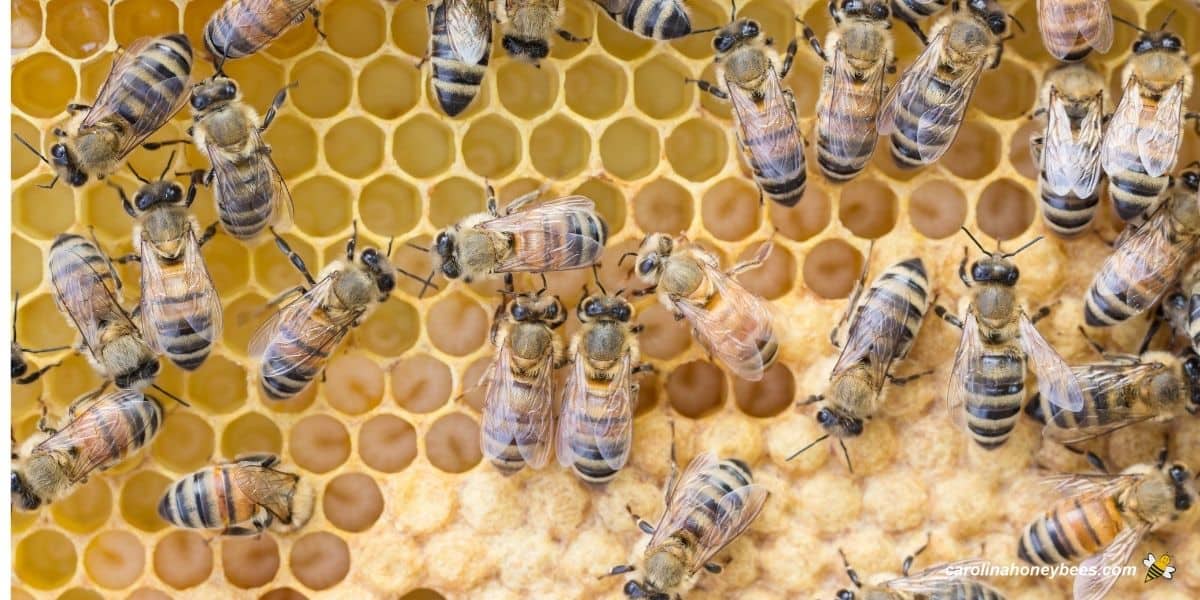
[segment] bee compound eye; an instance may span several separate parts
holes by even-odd
[[[714,49],[719,52],[727,52],[733,45],[733,38],[725,34],[714,36],[713,43]]]
[[[67,159],[67,153],[66,146],[60,143],[58,144],[54,144],[51,148],[51,157],[58,159]]]
[[[656,268],[657,262],[654,258],[647,258],[642,260],[639,264],[638,269],[640,273],[644,275],[648,274]]]
[[[557,302],[551,304],[546,308],[544,313],[546,318],[551,319],[557,316],[559,311]]]
[[[618,320],[623,322],[628,321],[631,317],[631,308],[627,305],[619,305],[614,311],[614,315]]]

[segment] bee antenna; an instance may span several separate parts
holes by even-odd
[[[536,296],[539,297],[548,289],[548,282],[546,276],[544,272],[539,273],[543,284],[541,289],[536,292]]]
[[[1013,252],[1005,253],[1001,258],[1009,258],[1014,256],[1020,253],[1045,238],[1043,236],[1039,236],[1023,245]]]
[[[431,250],[427,247],[423,247],[409,242],[405,242],[405,245],[416,250],[427,253]]]
[[[14,137],[25,147],[29,150],[43,162],[48,165],[52,163],[40,152],[36,149],[27,141],[19,135],[14,133]]]
[[[398,266],[393,266],[394,270],[422,284],[422,288],[418,298],[422,297],[427,288],[440,289],[437,285],[432,283],[432,277],[436,271],[430,273],[430,275],[426,278],[422,278],[418,275],[412,273]]]
[[[987,251],[973,234],[965,226],[961,228],[962,230],[977,247],[985,254],[992,254]]]
[[[839,444],[842,450],[847,463],[847,466],[850,473],[853,474],[853,470],[852,465],[844,440],[839,439]]]
[[[1185,165],[1184,169],[1190,169],[1194,167],[1200,167],[1200,160],[1195,160],[1190,163],[1186,165]]]
[[[1026,29],[1023,24],[1014,14],[1008,13],[1007,16],[1020,30],[1023,34],[1026,33]]]
[[[789,461],[793,459],[802,453],[806,451],[817,444],[825,440],[829,437],[829,434],[824,434],[819,437],[804,447],[789,456],[786,460]]]
[[[185,407],[190,407],[190,404],[186,402],[177,396],[169,392],[161,387],[157,384],[151,384],[151,388],[152,387],[159,392],[164,395]]]
[[[594,280],[600,291],[602,295],[608,295],[606,290],[602,284],[599,274],[599,264],[592,264]]]
[[[395,238],[394,236],[389,239],[389,243],[385,254],[390,260],[394,242]]]
[[[1136,24],[1121,17],[1116,15],[1111,16],[1115,22],[1116,21],[1132,28],[1142,33],[1149,33],[1145,29]]]
[[[164,179],[166,175],[170,170],[173,164],[174,159],[176,154],[176,150],[172,150],[169,156],[166,164],[158,179],[160,181]]]
[[[1162,24],[1159,29],[1159,31],[1164,31],[1176,13],[1176,9],[1172,9],[1166,16]]]
[[[731,13],[730,21],[731,23],[736,20],[736,15],[737,11],[736,0],[731,0]]]
[[[618,267],[622,266],[625,259],[631,256],[637,257],[637,252],[630,251],[630,252],[623,253],[618,262]]]
[[[625,293],[626,289],[624,288],[622,288],[618,290],[612,295],[618,297]]]
[[[138,180],[144,184],[150,184],[151,182],[142,176],[136,171],[131,163],[127,163],[127,166],[130,171]]]

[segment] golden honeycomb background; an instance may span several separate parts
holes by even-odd
[[[955,147],[931,169],[899,173],[882,144],[871,169],[847,186],[831,186],[816,173],[811,143],[809,192],[798,208],[762,207],[731,133],[728,108],[682,83],[683,77],[712,76],[709,35],[659,45],[624,32],[586,0],[567,0],[565,28],[591,41],[576,45],[557,40],[540,69],[509,60],[497,44],[481,96],[460,118],[447,119],[436,108],[419,62],[428,41],[424,4],[416,0],[332,0],[322,4],[325,41],[305,22],[260,54],[226,67],[260,112],[286,82],[300,82],[266,137],[296,200],[296,221],[288,239],[315,272],[341,254],[353,219],[367,243],[428,242],[435,231],[483,207],[485,179],[507,200],[550,181],[548,194],[583,193],[595,199],[613,231],[602,275],[610,289],[630,285],[614,259],[651,231],[685,232],[734,261],[773,236],[777,248],[765,267],[742,277],[748,287],[772,300],[782,341],[782,359],[757,385],[729,379],[651,298],[639,302],[643,353],[658,369],[644,379],[632,462],[607,488],[588,488],[558,466],[505,478],[479,459],[477,436],[481,392],[472,388],[491,355],[485,339],[497,284],[449,285],[421,299],[409,281],[352,336],[327,370],[327,381],[282,405],[261,399],[245,349],[267,299],[300,279],[271,243],[249,249],[220,234],[204,250],[226,309],[226,336],[202,368],[188,376],[168,365],[159,384],[188,398],[192,408],[171,407],[164,429],[147,451],[82,486],[73,496],[35,514],[13,514],[13,595],[18,598],[586,598],[619,596],[622,578],[596,579],[611,566],[633,559],[639,536],[624,505],[652,520],[659,513],[672,420],[682,463],[706,447],[745,459],[774,494],[750,532],[731,547],[726,573],[703,577],[688,598],[827,597],[848,584],[835,549],[842,547],[861,575],[890,571],[930,533],[933,542],[916,567],[979,555],[999,564],[1014,562],[1017,531],[1049,498],[1036,484],[1040,467],[1083,471],[1079,457],[1040,445],[1039,430],[1024,419],[1005,448],[985,454],[954,433],[940,403],[959,332],[930,316],[902,374],[935,367],[937,373],[886,393],[886,405],[861,438],[848,443],[855,472],[825,443],[789,463],[783,459],[819,434],[810,412],[792,403],[820,391],[837,356],[826,337],[857,277],[869,240],[876,240],[871,272],[913,253],[926,259],[942,302],[954,306],[965,294],[954,273],[965,243],[959,224],[1015,245],[1043,232],[1028,146],[1031,112],[1042,71],[1051,63],[1036,32],[1035,0],[1005,3],[1029,30],[1008,44],[1000,69],[985,74]],[[145,35],[184,30],[194,42],[219,0],[15,0],[11,3],[13,130],[43,144],[68,102],[93,99],[117,47]],[[208,541],[204,534],[168,528],[153,509],[168,482],[207,463],[253,451],[272,451],[314,483],[319,495],[313,520],[297,534]],[[12,284],[22,292],[18,322],[24,346],[70,344],[74,335],[54,308],[43,269],[54,235],[91,226],[111,255],[127,253],[131,223],[106,185],[40,190],[50,171],[19,147],[12,157]],[[1077,333],[1081,296],[1115,232],[1114,217],[1105,213],[1099,231],[1068,242],[1051,237],[1019,257],[1027,306],[1059,302],[1041,329],[1072,363],[1095,359]],[[42,399],[54,414],[99,382],[83,358],[66,353],[32,360],[64,362],[35,385],[11,387],[17,441],[32,432]],[[1140,548],[1171,552],[1179,569],[1173,582],[1124,579],[1112,598],[1182,599],[1200,596],[1200,536],[1181,523]],[[1169,426],[1126,429],[1095,446],[1117,468],[1152,459],[1167,430],[1173,456],[1200,468],[1200,422],[1191,418]],[[830,24],[823,1],[752,0],[738,13],[757,18],[781,50],[800,30],[791,17],[801,15],[823,37]],[[1113,13],[1156,26],[1170,10],[1180,10],[1171,26],[1200,49],[1200,16],[1188,2],[1115,1]],[[790,78],[806,134],[811,131],[821,63],[802,43]],[[1011,578],[991,581],[1013,599],[1050,599],[1069,595],[1070,579]],[[1114,49],[1097,63],[1116,85],[1133,33],[1118,24]],[[590,273],[552,274],[551,287],[573,307]],[[725,22],[727,3],[689,1],[697,28]],[[1146,325],[1140,321],[1098,336],[1114,348],[1133,350]],[[919,42],[902,26],[894,28],[901,69],[915,59]],[[161,170],[166,154],[138,151],[131,161],[144,174]],[[429,269],[428,256],[402,247],[398,263],[419,273]],[[203,189],[193,209],[204,224],[215,219],[211,196]],[[1200,140],[1189,133],[1179,165],[1200,158]],[[187,128],[187,110],[155,138],[178,137]],[[137,271],[125,268],[126,298],[137,298]],[[188,167],[206,165],[194,150],[186,151]],[[113,178],[130,190],[133,181],[124,171]],[[1200,111],[1200,92],[1187,105]]]

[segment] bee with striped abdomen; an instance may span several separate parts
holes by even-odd
[[[1111,589],[1136,546],[1150,533],[1181,517],[1196,505],[1198,497],[1192,471],[1182,463],[1167,464],[1165,450],[1156,465],[1142,464],[1132,466],[1119,475],[1099,474],[1064,474],[1047,479],[1062,496],[1044,515],[1026,525],[1019,540],[1017,554],[1025,562],[1035,565],[1052,565],[1084,559],[1074,583],[1074,599],[1079,600],[1099,600]]]
[[[165,356],[179,367],[189,371],[197,369],[208,356],[214,343],[219,339],[222,326],[222,306],[200,249],[216,232],[216,223],[202,231],[197,220],[187,212],[197,192],[193,184],[185,195],[179,185],[163,179],[171,165],[170,159],[158,181],[150,181],[133,172],[143,184],[131,201],[120,186],[112,185],[119,192],[125,212],[138,221],[133,230],[132,238],[135,253],[123,259],[137,260],[141,269],[141,299],[138,307],[145,339],[151,349]]]
[[[658,40],[672,40],[694,34],[714,31],[714,29],[693,30],[689,13],[683,0],[592,0],[616,22],[626,30],[644,38]]]
[[[899,578],[881,574],[873,578],[881,581],[874,584],[864,584],[857,572],[851,567],[844,553],[838,549],[848,577],[856,590],[842,589],[834,595],[837,600],[1004,600],[1004,595],[987,584],[964,577],[961,573],[968,568],[983,565],[984,560],[970,559],[933,566],[915,574],[909,574],[913,562],[928,546],[928,539],[923,546],[903,560]]]
[[[918,23],[942,12],[950,5],[951,0],[891,0],[891,12],[894,17],[906,25],[918,38],[924,44],[928,43],[927,37]]]
[[[58,140],[50,149],[50,159],[46,159],[27,142],[18,137],[19,141],[55,170],[56,175],[48,187],[52,187],[61,177],[72,187],[83,186],[90,177],[102,179],[118,169],[129,153],[172,118],[185,102],[190,81],[193,57],[189,40],[183,33],[137,39],[117,56],[92,106],[71,103],[66,109],[72,116],[64,128],[54,128],[54,134]]]
[[[1038,23],[1043,43],[1049,53],[1060,61],[1080,61],[1094,49],[1099,53],[1105,53],[1110,49],[1113,39],[1113,20],[1109,0],[1037,0]]]
[[[163,408],[156,399],[134,390],[118,390],[98,397],[86,396],[71,404],[66,422],[60,429],[54,429],[45,424],[46,414],[38,423],[39,431],[26,440],[21,451],[15,454],[11,479],[12,506],[18,510],[31,511],[69,495],[94,472],[107,469],[148,444],[158,432],[163,419]]]
[[[141,389],[152,384],[160,369],[158,358],[146,343],[140,331],[124,310],[116,295],[121,286],[109,261],[96,244],[76,234],[60,234],[52,244],[48,261],[48,269],[57,307],[81,335],[83,353],[99,375],[122,389]]]
[[[636,257],[635,269],[638,277],[651,287],[634,292],[635,296],[657,292],[660,303],[678,319],[686,319],[695,338],[709,354],[723,364],[738,377],[750,381],[760,381],[765,370],[777,360],[779,347],[773,328],[772,316],[766,302],[745,289],[734,277],[739,273],[758,267],[765,261],[773,246],[770,241],[762,244],[753,258],[735,265],[728,271],[722,271],[718,258],[682,235],[674,239],[663,233],[647,235],[636,252],[625,255]]]
[[[781,84],[791,70],[797,46],[795,39],[790,43],[781,65],[777,65],[777,58],[766,51],[771,41],[761,34],[759,23],[749,19],[736,20],[736,14],[731,14],[731,23],[718,31],[713,38],[717,83],[690,79],[685,81],[697,83],[701,90],[732,104],[739,146],[750,165],[761,194],[786,207],[795,206],[802,198],[806,188],[807,178],[803,136],[799,129],[793,94]]]
[[[632,424],[638,396],[638,385],[634,378],[640,371],[649,370],[649,366],[641,364],[637,335],[642,328],[631,323],[634,314],[631,304],[619,294],[610,296],[602,288],[599,295],[584,294],[576,312],[582,327],[571,339],[567,355],[571,365],[564,388],[557,435],[557,456],[560,464],[573,469],[577,476],[590,483],[605,483],[613,479],[627,461],[632,443]]]
[[[1150,216],[1147,222],[1131,231],[1101,266],[1094,277],[1086,295],[1084,304],[1086,324],[1095,327],[1112,326],[1123,322],[1154,306],[1177,281],[1188,260],[1194,256],[1200,244],[1200,205],[1194,197],[1200,185],[1200,172],[1189,171],[1182,174],[1168,191],[1167,198]]]
[[[809,44],[826,64],[823,71],[820,95],[818,99],[816,133],[818,166],[827,178],[836,182],[847,181],[861,173],[873,155],[878,138],[876,121],[885,91],[884,74],[895,72],[894,42],[890,30],[890,14],[886,0],[841,0],[839,4],[830,4],[835,26],[828,34],[823,49],[812,30],[805,24],[803,32]]]
[[[530,272],[538,273],[586,268],[598,263],[608,238],[608,226],[596,210],[593,201],[583,196],[570,196],[525,208],[540,195],[536,190],[512,201],[500,214],[493,189],[488,185],[487,211],[469,216],[436,234],[434,244],[436,267],[445,277],[470,282],[479,277],[502,273]]]
[[[806,403],[825,402],[815,415],[825,434],[788,458],[793,458],[813,445],[831,436],[838,439],[844,449],[844,438],[860,436],[866,419],[873,417],[878,407],[879,397],[885,382],[902,385],[924,373],[897,378],[890,374],[892,364],[906,356],[920,328],[930,303],[929,281],[921,258],[910,258],[891,266],[876,279],[859,304],[859,296],[863,290],[869,261],[864,264],[863,273],[839,326],[851,321],[844,344],[838,338],[838,328],[833,329],[831,340],[842,352],[832,372],[827,394],[811,396]]]
[[[679,478],[675,478],[677,471],[672,447],[671,476],[665,490],[665,509],[657,524],[653,526],[633,515],[640,529],[652,536],[643,556],[644,574],[641,581],[631,579],[625,583],[624,592],[627,597],[663,600],[678,596],[678,590],[688,584],[702,568],[711,573],[721,573],[722,566],[709,561],[744,532],[759,514],[769,494],[764,486],[754,483],[749,467],[741,460],[734,458],[719,460],[709,451],[695,457]],[[611,576],[635,571],[634,565],[621,565],[609,570]]]
[[[166,521],[179,527],[199,529],[219,529],[222,536],[258,535],[268,528],[284,533],[299,530],[312,517],[314,496],[310,483],[299,475],[277,469],[279,458],[272,454],[242,456],[233,461],[210,466],[185,476],[168,487],[158,506],[158,514]]]
[[[556,34],[566,41],[576,43],[588,43],[590,38],[580,38],[559,27],[565,10],[565,3],[560,0],[497,0],[497,19],[502,25],[503,36],[502,46],[510,57],[529,62],[535,65],[549,54],[551,34]]]
[[[952,12],[939,18],[933,27],[929,42],[915,62],[905,70],[885,101],[878,120],[878,133],[891,136],[891,152],[896,165],[902,168],[914,168],[935,162],[948,150],[958,133],[970,100],[985,68],[994,68],[999,65],[1004,41],[1010,38],[1007,15],[995,0],[967,0],[965,12],[957,0],[952,3]]]
[[[320,13],[315,7],[316,0],[227,0],[210,18],[205,27],[203,36],[206,49],[219,70],[225,60],[241,58],[255,53],[281,36],[289,29],[303,21],[306,14],[311,15],[318,34],[324,37],[317,23]]]
[[[427,8],[427,18],[430,31],[429,58],[431,65],[431,81],[438,103],[447,115],[455,116],[465,110],[478,94],[489,63],[492,39],[492,15],[488,0],[435,0]]]
[[[1100,166],[1100,146],[1102,137],[1103,107],[1108,103],[1106,83],[1101,75],[1089,65],[1080,63],[1055,67],[1046,74],[1034,116],[1043,116],[1045,120],[1044,132],[1031,139],[1031,152],[1039,170],[1039,186],[1045,223],[1052,231],[1063,236],[1072,236],[1083,232],[1090,226],[1099,203],[1099,184],[1102,173]]]
[[[60,364],[55,362],[30,372],[33,366],[26,358],[25,354],[37,354],[54,352],[71,349],[71,346],[66,346],[37,349],[26,348],[18,342],[17,327],[17,314],[19,303],[19,292],[13,299],[12,328],[10,346],[10,355],[11,379],[14,383],[22,385],[32,384],[48,371]]]
[[[1190,344],[1194,352],[1200,354],[1200,256],[1193,259],[1180,278],[1178,288],[1164,300],[1163,305],[1164,315],[1171,325],[1175,333],[1186,338]]]
[[[553,370],[562,366],[566,360],[562,340],[554,330],[566,322],[566,311],[557,296],[543,295],[544,290],[536,293],[520,293],[502,303],[495,313],[490,339],[498,353],[481,380],[487,382],[480,436],[482,452],[497,468],[506,473],[513,473],[525,467],[540,469],[547,463],[554,440]]]
[[[1135,221],[1152,212],[1160,202],[1170,182],[1169,174],[1176,164],[1182,137],[1185,103],[1192,90],[1193,79],[1181,38],[1167,30],[1165,21],[1161,29],[1151,32],[1143,30],[1133,45],[1132,53],[1122,73],[1123,93],[1120,102],[1108,123],[1101,147],[1102,166],[1109,179],[1109,194],[1118,217],[1126,221]]]
[[[940,306],[933,307],[938,316],[962,330],[946,397],[951,414],[958,421],[965,420],[965,426],[976,443],[988,450],[997,448],[1007,440],[1015,425],[1025,399],[1024,382],[1028,366],[1036,372],[1039,392],[1046,400],[1067,410],[1078,411],[1084,407],[1083,393],[1069,366],[1038,332],[1034,323],[1050,314],[1047,306],[1030,318],[1020,306],[1014,289],[1019,279],[1019,269],[1009,260],[1042,238],[1036,238],[1012,253],[987,252],[965,227],[964,231],[986,256],[971,265],[969,279],[966,269],[966,253],[958,269],[963,284],[974,291],[964,319],[959,319]]]

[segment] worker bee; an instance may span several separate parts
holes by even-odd
[[[202,364],[219,338],[222,324],[222,306],[200,249],[215,233],[215,223],[203,231],[197,220],[187,213],[197,190],[193,184],[185,195],[179,185],[163,179],[166,169],[157,181],[150,181],[133,172],[143,184],[130,201],[122,188],[115,186],[127,214],[137,220],[132,237],[135,253],[128,258],[139,261],[141,269],[141,297],[139,309],[145,339],[149,347],[185,370],[192,371]]]
[[[492,17],[488,0],[436,0],[427,7],[427,18],[430,31],[429,54],[431,62],[432,86],[439,104],[448,116],[455,116],[465,110],[478,93],[487,68],[491,51],[492,33]]]
[[[314,280],[303,260],[279,235],[272,230],[277,245],[308,283],[284,291],[268,304],[274,305],[295,294],[301,294],[285,305],[257,330],[249,344],[249,354],[259,360],[259,381],[261,389],[270,400],[285,400],[303,391],[325,367],[331,354],[349,331],[362,323],[379,304],[387,300],[395,285],[396,272],[408,274],[389,263],[390,246],[385,254],[372,247],[356,253],[357,227],[347,243],[345,259],[332,261]]]
[[[1109,179],[1109,193],[1118,216],[1125,221],[1133,221],[1153,211],[1160,202],[1170,182],[1169,172],[1175,167],[1182,138],[1184,103],[1191,94],[1193,79],[1181,38],[1165,29],[1165,21],[1161,29],[1152,32],[1139,29],[1142,33],[1133,44],[1133,52],[1122,73],[1123,95],[1107,126],[1101,148],[1101,164]]]
[[[205,27],[203,36],[206,49],[219,68],[225,60],[241,58],[255,53],[281,36],[289,29],[303,21],[306,14],[310,14],[319,35],[324,36],[318,25],[320,13],[315,7],[315,0],[227,0],[210,18]]]
[[[480,438],[482,452],[497,468],[506,473],[515,473],[527,465],[534,469],[541,469],[548,461],[554,436],[554,397],[553,370],[565,365],[566,357],[561,339],[554,331],[566,321],[566,311],[558,297],[541,292],[516,294],[497,307],[489,340],[498,351],[481,380],[487,382]]]
[[[1012,253],[986,252],[972,234],[964,228],[970,238],[987,256],[971,265],[969,280],[966,270],[967,255],[959,265],[959,278],[975,293],[965,318],[961,320],[940,306],[934,306],[937,315],[963,331],[956,354],[947,395],[948,406],[957,421],[965,411],[965,424],[975,442],[985,449],[995,449],[1007,440],[1015,424],[1025,398],[1024,381],[1027,367],[1031,365],[1037,374],[1039,392],[1045,400],[1069,411],[1081,411],[1084,405],[1083,393],[1070,368],[1035,328],[1035,323],[1049,314],[1049,307],[1044,307],[1030,318],[1018,304],[1014,289],[1019,277],[1019,269],[1009,260],[1042,238],[1036,238]]]
[[[795,206],[803,197],[807,181],[804,139],[799,130],[794,98],[791,91],[784,88],[781,82],[790,72],[796,50],[795,40],[790,44],[781,66],[776,65],[777,58],[767,52],[769,40],[761,35],[759,24],[751,19],[736,20],[736,15],[731,15],[731,23],[717,32],[713,39],[717,84],[701,80],[686,80],[697,84],[701,90],[732,104],[739,146],[750,165],[761,194],[786,207]]]
[[[66,107],[71,119],[64,128],[55,128],[53,132],[59,141],[52,145],[47,159],[23,139],[17,139],[54,170],[56,175],[48,187],[52,187],[61,177],[72,187],[83,186],[91,176],[101,180],[116,170],[128,154],[147,137],[162,127],[185,104],[191,73],[193,56],[188,38],[181,33],[161,36],[140,38],[118,55],[93,105],[71,104]]]
[[[553,32],[568,42],[587,43],[590,38],[580,38],[559,27],[566,5],[559,0],[497,0],[498,10],[497,19],[502,25],[502,47],[513,58],[536,64],[542,59],[548,57],[550,45],[549,37]]]
[[[221,535],[240,536],[260,534],[268,528],[284,533],[297,530],[307,523],[313,512],[313,490],[308,481],[299,475],[277,469],[279,458],[271,454],[241,456],[232,461],[207,467],[185,476],[168,487],[157,507],[158,513],[164,520],[179,527],[202,529],[219,529]]]
[[[865,419],[871,418],[877,410],[878,400],[886,380],[900,386],[925,373],[899,378],[890,375],[892,363],[906,356],[920,328],[930,303],[929,281],[921,258],[910,258],[893,265],[875,280],[860,304],[859,299],[867,273],[866,264],[859,283],[839,324],[851,323],[843,346],[839,340],[837,327],[832,331],[831,340],[842,352],[831,374],[828,394],[812,396],[807,403],[827,401],[815,416],[826,434],[788,458],[793,458],[813,445],[831,436],[839,440],[845,453],[844,439],[862,434]]]
[[[929,43],[927,37],[918,22],[943,12],[950,4],[950,0],[891,0],[891,13],[911,30],[925,46]]]
[[[634,520],[644,532],[652,535],[644,554],[644,575],[641,581],[633,579],[626,582],[623,593],[630,598],[646,598],[652,600],[669,600],[673,592],[684,586],[702,568],[711,573],[721,573],[722,566],[709,561],[744,532],[759,514],[769,494],[764,485],[754,484],[749,466],[737,458],[719,459],[709,451],[695,457],[680,477],[675,480],[676,468],[672,447],[671,476],[665,490],[665,510],[655,527],[633,515]],[[610,570],[610,576],[635,571],[634,565],[621,565]]]
[[[1096,327],[1112,326],[1128,320],[1155,305],[1178,279],[1189,258],[1194,257],[1200,241],[1200,204],[1195,201],[1196,190],[1200,187],[1200,171],[1187,171],[1178,178],[1169,191],[1167,200],[1158,207],[1145,224],[1131,231],[1102,265],[1094,277],[1085,298],[1085,320],[1088,325]]]
[[[602,288],[599,296],[585,293],[576,310],[581,327],[572,338],[567,355],[572,365],[565,383],[557,437],[557,457],[561,465],[572,468],[581,479],[590,483],[610,482],[627,462],[632,441],[632,422],[639,389],[634,376],[651,367],[641,364],[637,336],[642,327],[632,325],[633,309],[629,302],[618,295],[609,296]]]
[[[1024,528],[1018,544],[1017,555],[1026,562],[1035,565],[1052,565],[1084,559],[1074,582],[1074,598],[1081,600],[1099,600],[1112,588],[1133,550],[1148,534],[1181,517],[1197,503],[1197,491],[1192,471],[1182,463],[1167,463],[1165,450],[1156,465],[1142,464],[1132,466],[1119,475],[1099,474],[1065,474],[1047,478],[1062,496],[1048,511]]]
[[[488,185],[487,211],[466,217],[454,225],[439,232],[435,238],[437,268],[445,277],[469,282],[476,278],[497,273],[561,271],[590,267],[599,261],[608,236],[608,226],[596,211],[593,201],[583,196],[571,196],[547,202],[532,208],[525,209],[540,194],[536,190],[513,201],[501,214],[498,210],[494,190]]]
[[[968,0],[965,12],[961,10],[959,1],[954,0],[951,14],[943,15],[933,27],[930,41],[912,66],[905,70],[897,84],[890,91],[878,120],[878,133],[891,135],[891,152],[897,167],[914,168],[935,162],[946,152],[958,134],[966,109],[985,68],[994,68],[999,65],[1004,43],[1009,37],[1007,15],[995,0]]]
[[[1165,315],[1176,333],[1186,338],[1190,343],[1193,350],[1200,355],[1200,259],[1193,259],[1180,278],[1180,283],[1177,289],[1164,300],[1163,307]]]
[[[892,600],[950,599],[975,600],[1004,600],[1004,596],[989,585],[962,576],[963,572],[973,567],[984,566],[984,560],[970,559],[933,566],[915,574],[909,575],[913,562],[928,546],[928,539],[923,546],[903,560],[900,578],[889,578],[885,575],[879,577],[882,581],[876,584],[864,584],[857,573],[850,565],[844,553],[839,549],[846,574],[857,590],[841,589],[835,595],[836,600]]]
[[[722,271],[717,257],[682,236],[673,239],[663,233],[647,235],[636,252],[625,255],[637,257],[635,269],[638,277],[650,287],[633,293],[643,295],[657,291],[659,302],[678,319],[686,318],[696,339],[704,348],[740,378],[750,381],[761,380],[764,371],[777,359],[779,346],[773,330],[772,317],[766,302],[748,291],[734,278],[737,274],[758,267],[765,261],[773,246],[770,242],[763,244],[752,259],[735,265],[728,271]]]
[[[689,13],[682,0],[594,0],[601,9],[626,30],[644,38],[658,40],[672,40],[694,34],[714,31],[714,29],[693,30]]]
[[[286,98],[288,86],[278,92],[259,125],[257,112],[242,100],[237,84],[227,77],[216,76],[196,85],[192,92],[193,128],[194,143],[209,159],[211,168],[208,172],[198,171],[192,174],[193,181],[209,185],[215,183],[214,195],[219,222],[228,234],[242,241],[256,240],[268,227],[291,223],[292,200],[285,181],[271,157],[270,148],[262,138],[262,134],[272,122]],[[152,149],[168,143],[184,142],[188,140],[173,140],[145,145]]]
[[[158,400],[135,390],[117,390],[104,395],[88,395],[71,404],[65,424],[57,430],[47,425],[45,413],[38,423],[38,431],[24,443],[22,451],[15,454],[11,482],[12,506],[18,510],[31,511],[69,495],[95,471],[107,469],[148,444],[158,432],[163,418],[163,409]]]
[[[827,34],[824,50],[810,27],[804,26],[804,36],[826,65],[823,70],[821,90],[817,105],[817,162],[824,175],[832,181],[847,181],[858,175],[866,166],[873,155],[878,137],[876,122],[885,89],[884,72],[895,72],[894,42],[890,30],[890,14],[886,0],[841,0],[841,4],[831,4],[831,11],[836,27]]]
[[[158,358],[146,343],[139,330],[122,307],[111,284],[120,290],[120,283],[108,259],[95,243],[75,234],[59,234],[51,246],[48,265],[56,306],[82,336],[82,350],[92,366],[103,379],[112,380],[120,389],[141,389],[152,384],[160,369]]]
[[[1031,139],[1031,149],[1035,163],[1039,165],[1039,180],[1044,220],[1050,229],[1062,236],[1073,236],[1085,231],[1092,221],[1099,203],[1098,185],[1102,174],[1100,166],[1100,145],[1102,137],[1103,108],[1106,102],[1107,86],[1102,76],[1090,66],[1080,63],[1056,67],[1046,74],[1035,114],[1046,117],[1043,133]]]
[[[1038,23],[1043,43],[1049,53],[1060,61],[1077,61],[1083,59],[1093,49],[1100,53],[1105,53],[1110,49],[1113,39],[1113,18],[1108,0],[1039,0],[1037,4]]]
[[[12,335],[10,345],[10,354],[11,378],[14,383],[25,385],[32,384],[48,371],[60,363],[50,364],[30,372],[33,365],[27,361],[25,354],[39,354],[71,349],[71,346],[66,346],[37,349],[26,348],[18,342],[17,327],[17,313],[19,302],[19,292],[14,298],[12,320]]]

